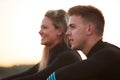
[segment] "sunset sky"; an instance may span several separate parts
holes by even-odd
[[[40,28],[41,21],[46,11],[50,9],[63,9],[67,11],[70,7],[77,5],[92,5],[100,9],[103,13],[106,21],[105,26],[104,38],[103,40],[114,44],[120,47],[120,23],[120,0],[52,0],[28,0],[0,0],[0,66],[10,66],[24,64],[34,64],[40,61],[42,51],[43,47],[40,43],[40,36],[37,32],[41,29]]]

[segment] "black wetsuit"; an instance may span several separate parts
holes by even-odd
[[[88,58],[88,59],[81,61],[75,63],[64,67],[60,69],[59,69],[49,76],[46,80],[120,80],[120,48],[117,47],[113,45],[106,42],[103,42],[101,39],[89,52],[87,56]]]
[[[69,48],[64,44],[59,44],[54,47],[55,48],[50,49],[50,57],[49,59],[47,68],[46,68],[43,70],[39,72],[38,73],[39,63],[34,66],[30,69],[25,72],[11,76],[1,79],[2,80],[46,80],[47,77],[53,72],[57,69],[64,66],[74,63],[81,60],[81,58],[79,54],[80,53],[76,53],[78,52],[72,50]]]

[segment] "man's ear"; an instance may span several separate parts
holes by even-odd
[[[95,30],[95,26],[91,23],[89,25],[88,23],[87,30],[87,34],[89,35],[93,34],[94,30]]]

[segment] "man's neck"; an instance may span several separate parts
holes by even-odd
[[[97,37],[99,38],[93,38],[88,40],[86,47],[82,50],[85,55],[87,55],[92,48],[98,41],[102,39],[102,37]]]

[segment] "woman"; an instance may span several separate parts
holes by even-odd
[[[69,46],[68,40],[65,34],[67,30],[67,26],[68,18],[65,11],[60,9],[61,10],[51,10],[47,11],[42,21],[41,26],[41,31],[40,29],[39,33],[41,36],[41,44],[44,45],[45,45],[44,51],[43,52],[43,56],[41,62],[34,66],[32,68],[25,72],[20,74],[16,75],[3,79],[4,80],[46,80],[46,79],[51,73],[57,69],[66,65],[68,65],[80,60],[81,60],[81,58],[77,52],[70,49]]]

